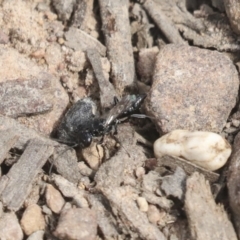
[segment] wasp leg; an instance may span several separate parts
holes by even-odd
[[[119,101],[117,97],[115,95],[114,100],[114,105],[116,106]]]
[[[144,114],[134,114],[130,115],[130,117],[141,118],[143,119],[144,118],[154,119],[154,117],[148,116]]]

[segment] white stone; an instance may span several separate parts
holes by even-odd
[[[148,204],[145,198],[143,197],[138,197],[137,199],[137,203],[140,210],[140,211],[145,212],[149,211],[148,210]]]
[[[196,131],[192,132],[187,130],[174,130],[155,141],[154,146],[154,152],[156,157],[161,157],[167,155],[183,158],[210,171],[214,171],[222,167],[227,161],[231,153],[231,146],[223,137],[218,134],[210,132]]]

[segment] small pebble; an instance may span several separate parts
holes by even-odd
[[[97,235],[97,219],[94,211],[86,208],[76,208],[74,209],[70,209],[62,212],[57,226],[54,235],[60,239],[69,239],[82,240],[87,239],[91,240],[96,239]]]
[[[147,213],[147,214],[149,221],[150,222],[156,225],[157,225],[157,222],[160,221],[160,213],[157,207],[153,205],[149,205],[149,207]]]
[[[231,127],[224,129],[224,133],[225,132],[229,134],[234,133],[237,129],[234,127]]]
[[[234,119],[232,121],[232,125],[237,128],[238,127],[240,126],[240,120]]]
[[[36,204],[31,204],[33,205],[28,206],[24,212],[20,222],[22,228],[25,234],[28,236],[35,232],[39,230],[44,230],[45,228],[45,220],[40,207]]]
[[[88,208],[89,206],[88,201],[80,194],[78,194],[74,196],[73,199],[73,204],[80,208]]]
[[[49,21],[53,21],[57,19],[57,15],[50,11],[45,11],[45,13],[44,13],[46,17],[47,17]]]
[[[139,207],[140,211],[145,212],[149,211],[148,210],[148,204],[145,198],[143,197],[138,197],[137,199],[137,203]]]
[[[46,189],[46,191],[45,196],[48,207],[55,213],[59,214],[60,213],[62,208],[65,203],[65,201],[62,196],[61,193],[50,184],[47,184]]]
[[[231,122],[227,122],[225,126],[225,128],[230,128],[231,124]]]
[[[93,170],[86,165],[83,161],[82,161],[78,163],[79,170],[81,174],[85,176],[89,176],[92,175],[93,171]]]
[[[58,37],[58,43],[61,45],[63,45],[65,41],[64,40],[64,39],[60,37],[59,39]]]
[[[48,206],[44,205],[42,207],[42,212],[47,215],[52,215],[52,211],[51,210]]]
[[[10,212],[9,213],[5,213],[1,216],[0,221],[0,239],[3,240],[22,240],[23,238],[23,233],[18,220],[15,214],[16,213]]]
[[[102,161],[102,159],[104,156],[104,152],[102,146],[95,144],[97,143],[92,143],[90,146],[90,147],[83,149],[82,152],[83,157],[90,167],[91,169],[96,170],[98,169]]]
[[[45,3],[42,2],[38,3],[36,9],[41,12],[42,10],[42,12],[48,10],[49,10],[49,6]]]
[[[145,174],[145,169],[142,167],[138,167],[136,170],[135,175],[136,173],[136,176],[138,179],[143,177]]]
[[[42,58],[43,58],[45,54],[45,50],[43,49],[39,49],[37,50],[33,52],[32,52],[30,56],[37,59]]]

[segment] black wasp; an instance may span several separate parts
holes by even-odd
[[[80,100],[73,105],[68,111],[60,123],[56,131],[56,136],[58,141],[73,147],[78,146],[83,147],[81,148],[88,147],[91,143],[93,137],[97,137],[102,136],[110,132],[114,127],[116,130],[116,126],[123,118],[128,117],[135,113],[139,108],[146,96],[146,94],[139,94],[137,95],[127,95],[123,97],[120,101],[116,101],[115,105],[108,113],[101,117],[96,114],[96,106],[94,102],[89,98],[85,98]]]

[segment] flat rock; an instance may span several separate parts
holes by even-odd
[[[175,129],[200,130],[219,132],[222,130],[231,111],[235,105],[238,92],[239,82],[237,70],[230,59],[223,54],[216,51],[211,51],[183,45],[169,44],[162,48],[157,56],[153,78],[153,84],[148,97],[145,102],[147,114],[153,116],[156,124],[159,130],[166,133]]]
[[[97,221],[95,213],[91,210],[86,208],[76,208],[74,209],[70,209],[63,211],[61,215],[56,229],[54,233],[54,235],[60,239],[69,240],[95,240],[97,236]]]
[[[0,114],[7,116],[13,117],[17,117],[25,115],[38,114],[46,112],[52,110],[53,106],[53,103],[51,87],[51,75],[46,74],[42,74],[37,77],[39,78],[25,79],[18,79],[4,82],[0,83]]]
[[[186,179],[186,174],[182,168],[178,167],[177,168],[173,175],[167,176],[164,179],[163,177],[163,181],[161,185],[161,189],[165,192],[168,197],[170,195],[182,200],[184,196],[185,185]]]
[[[18,117],[18,120],[28,126],[46,134],[51,132],[55,123],[59,119],[66,107],[69,101],[66,93],[57,78],[37,65],[36,63],[23,55],[19,54],[16,50],[5,47],[0,45],[0,67],[1,65],[0,74],[0,113],[6,116]],[[49,114],[42,114],[47,112]]]
[[[15,214],[16,213],[11,212],[10,213],[6,213],[1,216],[0,221],[0,230],[1,228],[0,235],[0,239],[7,239],[22,240],[23,238],[23,233],[20,226],[17,218]]]
[[[24,212],[21,221],[21,225],[23,230],[26,235],[30,235],[36,231],[40,230],[44,230],[45,226],[45,222],[44,217],[42,213],[41,209],[37,204],[33,204],[29,206],[28,206]]]

